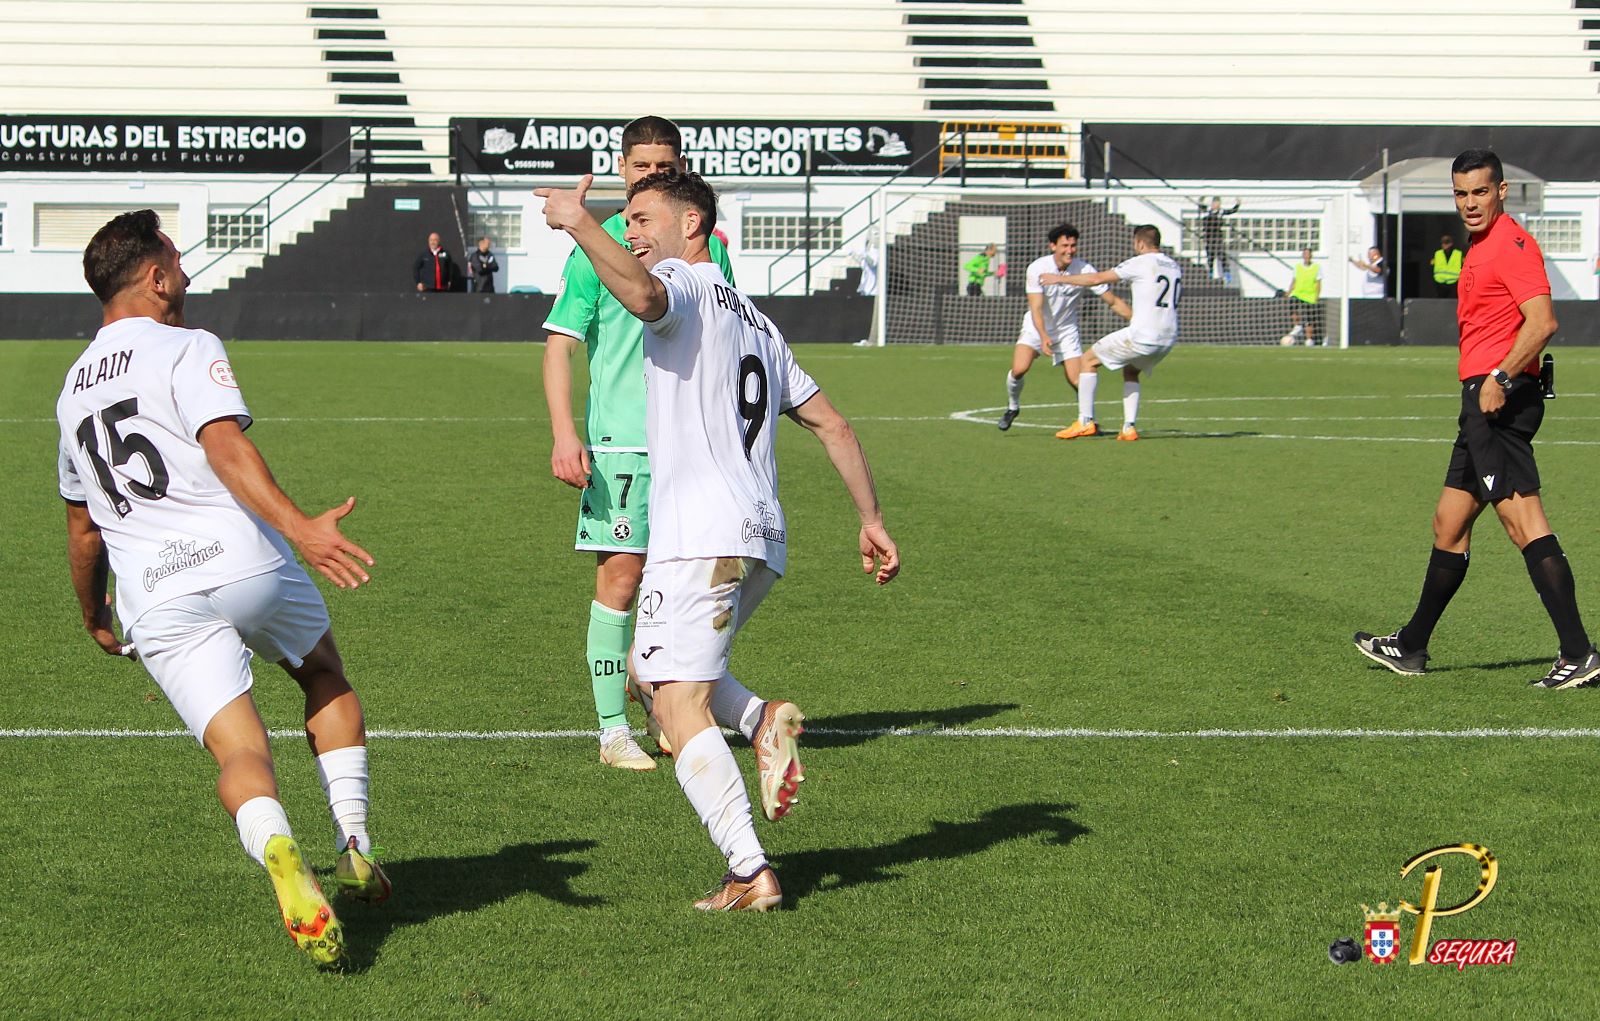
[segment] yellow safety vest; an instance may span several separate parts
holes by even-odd
[[[1321,269],[1315,263],[1308,265],[1302,262],[1294,265],[1294,276],[1290,296],[1307,303],[1316,303],[1319,299],[1320,287],[1318,277]]]
[[[1447,258],[1441,249],[1434,252],[1432,258],[1432,270],[1434,280],[1440,284],[1455,284],[1460,277],[1463,259],[1462,249],[1453,249]]]

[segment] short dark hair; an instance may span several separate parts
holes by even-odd
[[[674,168],[653,173],[635,182],[627,191],[627,198],[630,202],[637,194],[648,191],[659,191],[671,202],[680,208],[686,206],[693,207],[701,214],[703,230],[708,237],[716,225],[716,197],[714,188],[695,172],[682,173]]]
[[[157,212],[149,208],[119,214],[97,231],[86,248],[83,256],[84,276],[94,294],[104,305],[129,285],[148,260],[165,256],[166,246],[159,234],[161,222]]]
[[[1503,166],[1501,160],[1491,149],[1474,148],[1463,151],[1454,159],[1451,169],[1452,176],[1486,168],[1491,171],[1491,183],[1498,184],[1504,180]]]
[[[1150,224],[1142,224],[1134,227],[1133,236],[1136,241],[1144,241],[1147,245],[1159,249],[1161,245],[1161,235],[1158,227]]]
[[[1069,224],[1063,224],[1053,229],[1049,235],[1049,243],[1053,245],[1062,238],[1078,239],[1080,236],[1080,231],[1075,225]]]
[[[646,115],[633,120],[624,127],[621,138],[621,149],[624,159],[634,146],[643,145],[666,145],[672,148],[675,156],[682,156],[682,138],[680,130],[674,122],[660,116]]]

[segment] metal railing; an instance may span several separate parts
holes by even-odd
[[[805,235],[802,241],[781,252],[770,260],[768,265],[767,294],[776,294],[797,280],[804,279],[808,289],[814,264],[817,260],[831,257],[844,250],[874,226],[871,222],[842,238],[840,242],[819,255],[815,253],[814,240],[819,227],[808,214],[805,218]],[[843,211],[822,221],[821,229],[826,230],[837,224],[842,234],[845,219],[866,205],[932,157],[942,152],[945,139],[941,138],[939,145],[928,150]],[[774,284],[774,273],[780,264],[792,257],[804,257],[804,266],[779,283]],[[885,218],[912,198],[909,194],[883,213]],[[930,184],[941,179],[945,172],[943,166],[927,180]],[[805,187],[809,197],[811,186],[809,174]]]
[[[340,178],[360,167],[366,175],[366,183],[370,184],[373,153],[371,147],[371,127],[367,126],[353,131],[246,208],[230,215],[240,218],[265,206],[266,219],[259,229],[265,245],[264,251],[269,251],[272,225]],[[359,136],[365,141],[360,159],[352,159],[342,168],[328,174],[328,179],[274,215],[271,205],[272,198],[301,179],[313,175],[326,159],[345,148],[354,153],[354,142]],[[238,239],[204,265],[190,274],[191,279],[196,278],[239,250],[258,231],[251,229],[248,234]],[[183,252],[184,257],[207,246],[221,231],[212,228],[203,239]]]

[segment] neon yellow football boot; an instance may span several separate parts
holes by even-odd
[[[321,966],[337,964],[344,952],[342,926],[334,914],[293,837],[280,834],[269,838],[265,850],[265,865],[276,892],[284,924],[297,946]]]

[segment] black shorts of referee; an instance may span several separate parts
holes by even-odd
[[[1544,400],[1537,377],[1524,374],[1514,379],[1503,407],[1491,418],[1480,410],[1480,390],[1489,376],[1472,376],[1462,382],[1462,401],[1458,433],[1444,481],[1445,487],[1466,491],[1480,501],[1490,504],[1517,494],[1538,493],[1541,484],[1532,444],[1544,416]]]

